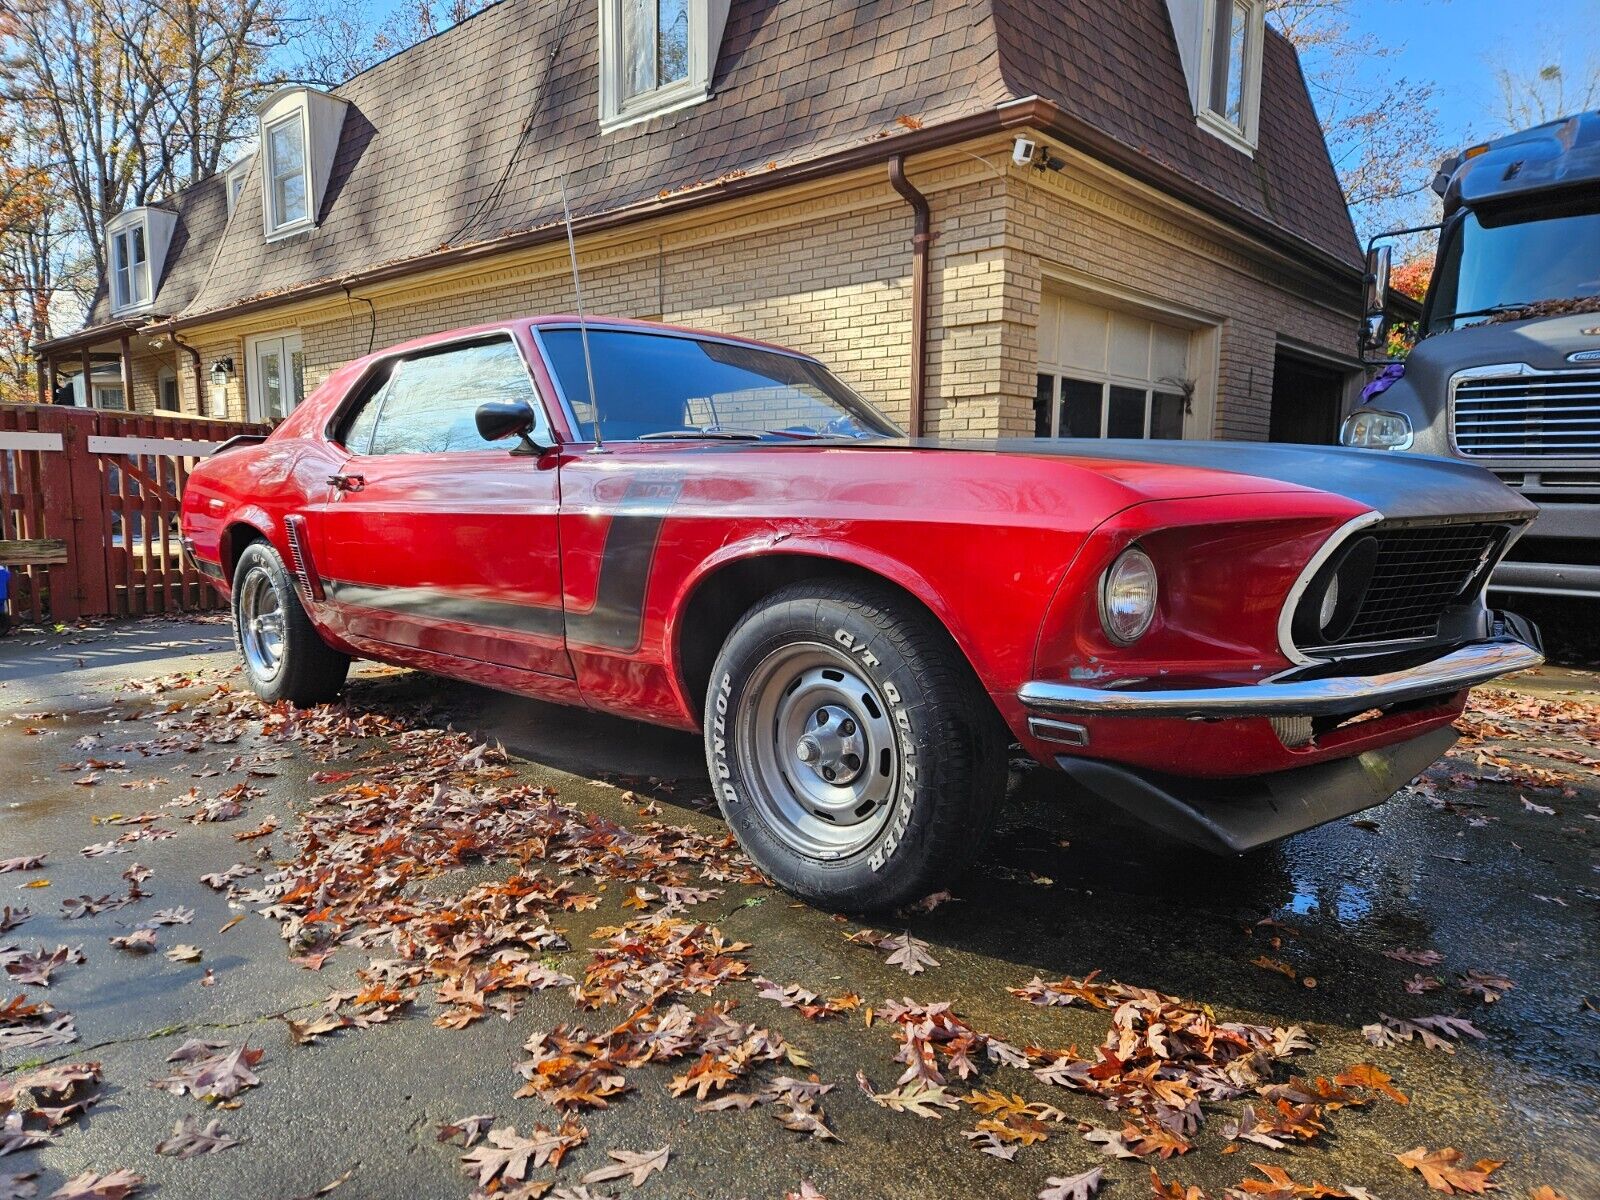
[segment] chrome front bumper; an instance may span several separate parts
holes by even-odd
[[[1198,689],[1102,688],[1036,681],[1023,685],[1018,696],[1025,707],[1035,713],[1187,719],[1333,715],[1348,714],[1434,696],[1444,696],[1509,673],[1540,665],[1544,660],[1540,651],[1513,636],[1469,644],[1428,662],[1398,670],[1376,674],[1304,678],[1305,669],[1288,672],[1259,683]]]

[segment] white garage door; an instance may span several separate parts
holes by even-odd
[[[1192,337],[1191,330],[1047,292],[1043,297],[1039,333],[1040,355],[1035,403],[1035,435],[1042,437],[1183,438]]]

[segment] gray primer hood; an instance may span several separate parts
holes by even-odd
[[[1481,467],[1454,460],[1419,455],[1337,447],[1245,442],[1123,439],[1042,439],[944,440],[923,438],[848,442],[856,447],[911,446],[921,449],[996,453],[1172,464],[1288,483],[1347,497],[1393,520],[1466,516],[1528,519],[1538,508]]]

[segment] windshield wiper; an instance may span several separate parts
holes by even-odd
[[[1534,302],[1502,303],[1475,310],[1470,310],[1453,313],[1441,320],[1453,321],[1478,316],[1489,316],[1504,312],[1514,311],[1529,307]]]
[[[713,429],[681,429],[654,432],[641,435],[635,440],[641,441],[698,440],[760,441],[763,434],[753,432]]]

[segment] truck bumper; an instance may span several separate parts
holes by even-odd
[[[1489,583],[1489,591],[1496,592],[1559,596],[1600,600],[1600,566],[1539,562],[1505,561],[1496,568]]]
[[[1131,769],[1109,763],[1067,755],[1058,756],[1057,765],[1080,785],[1162,831],[1219,855],[1236,855],[1382,803],[1438,759],[1457,739],[1455,731],[1448,726],[1386,748],[1365,751],[1357,756],[1244,779],[1191,779]]]

